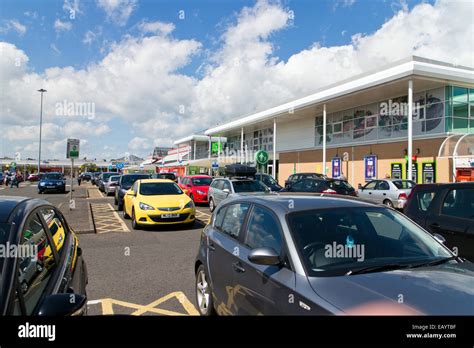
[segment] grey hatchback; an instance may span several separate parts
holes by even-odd
[[[266,315],[385,314],[474,315],[474,265],[457,257],[436,238],[393,209],[341,196],[328,197],[311,194],[278,194],[276,195],[242,196],[228,199],[216,209],[209,223],[202,232],[198,254],[194,266],[196,278],[196,299],[200,315],[222,314],[237,315]]]

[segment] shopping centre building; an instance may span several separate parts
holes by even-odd
[[[455,180],[457,167],[474,172],[474,69],[417,57],[411,57],[387,66],[326,87],[309,96],[250,115],[236,115],[235,120],[209,129],[202,134],[191,136],[175,141],[177,160],[162,165],[162,171],[171,166],[177,166],[187,173],[205,173],[229,163],[238,162],[253,165],[260,163],[261,170],[277,177],[280,183],[295,172],[319,172],[334,177],[345,176],[354,187],[373,178],[391,177],[396,178],[412,178],[419,183],[430,182],[449,182]]]

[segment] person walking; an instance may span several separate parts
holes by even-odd
[[[13,173],[10,182],[11,183],[10,188],[13,188],[14,184],[17,188],[19,188],[19,184],[16,173]]]
[[[82,185],[81,184],[82,176],[82,174],[79,174],[78,177],[77,181],[78,179],[78,186]]]

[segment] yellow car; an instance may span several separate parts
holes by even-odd
[[[123,212],[124,218],[131,218],[133,230],[145,225],[180,224],[186,224],[190,225],[194,224],[195,218],[195,208],[194,203],[181,189],[174,181],[167,179],[145,179],[141,180],[137,180],[131,188],[126,193],[124,197],[124,207]]]

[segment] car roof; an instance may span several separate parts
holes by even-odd
[[[282,212],[286,213],[305,210],[331,208],[344,208],[367,207],[380,207],[381,205],[359,199],[346,196],[334,195],[335,194],[328,195],[316,193],[298,193],[281,192],[277,193],[265,193],[255,194],[255,193],[247,195],[243,194],[229,198],[225,201],[231,202],[244,201],[263,205]]]
[[[122,174],[122,176],[148,176],[151,174],[141,173],[129,173],[125,174]]]
[[[184,176],[187,178],[212,178],[211,176],[202,174],[200,175],[192,175]]]
[[[7,222],[10,215],[17,206],[21,203],[27,200],[32,199],[27,197],[9,196],[0,196],[0,222],[4,223]]]

